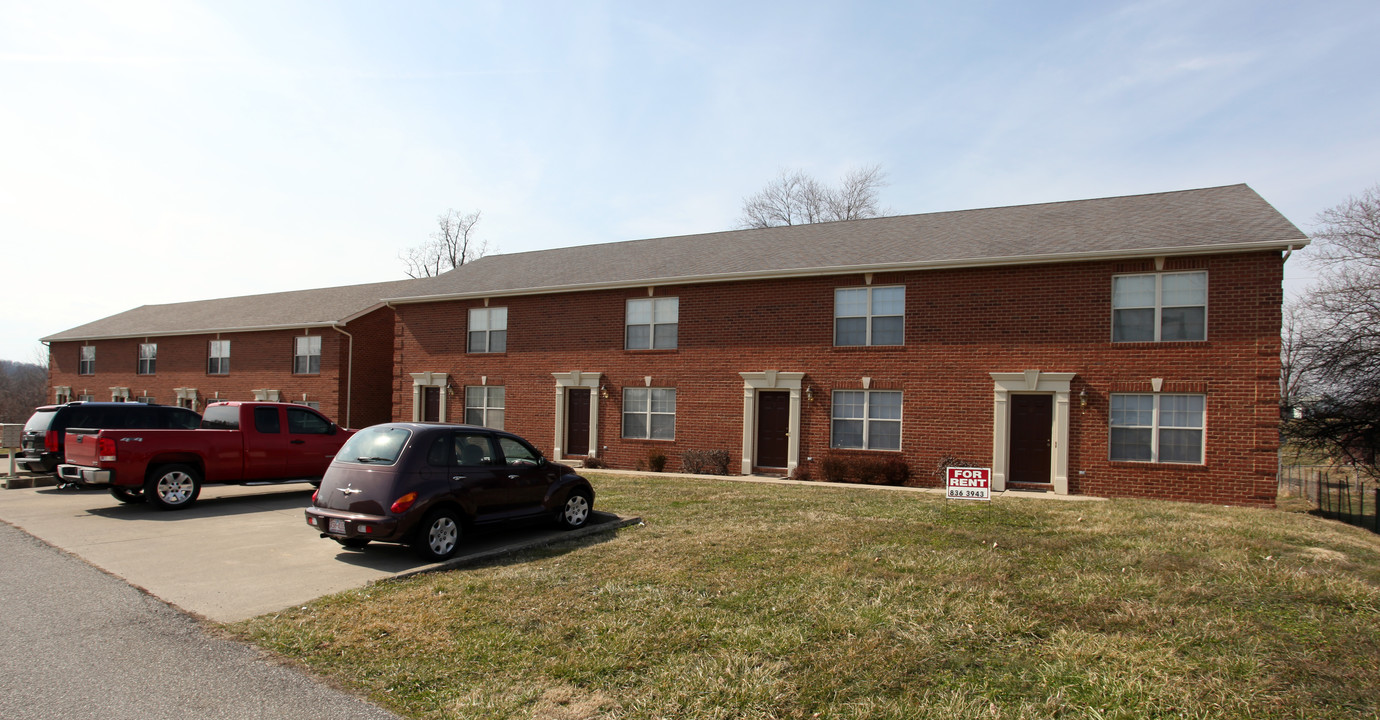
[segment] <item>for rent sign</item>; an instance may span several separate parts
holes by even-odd
[[[948,467],[947,472],[947,486],[946,499],[991,500],[990,488],[991,472],[990,468]]]

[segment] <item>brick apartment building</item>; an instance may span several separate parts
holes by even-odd
[[[143,306],[44,338],[49,345],[49,396],[55,404],[72,400],[139,401],[179,405],[199,411],[217,399],[297,402],[316,407],[346,426],[360,427],[390,420],[392,413],[392,360],[393,312],[380,301],[381,296],[404,291],[413,281],[392,282],[159,305]]]
[[[1177,192],[633,241],[486,257],[437,278],[358,287],[353,307],[328,319],[265,317],[230,323],[242,308],[281,304],[280,295],[206,302],[217,321],[172,321],[188,304],[132,311],[51,337],[54,394],[81,386],[81,347],[95,346],[98,360],[114,356],[125,366],[104,385],[139,389],[138,347],[157,337],[161,377],[165,351],[181,359],[162,385],[211,389],[215,334],[235,339],[232,378],[246,353],[253,383],[236,378],[233,393],[273,387],[285,401],[319,395],[321,409],[359,427],[379,418],[462,421],[501,427],[530,438],[555,458],[599,457],[613,467],[631,468],[660,453],[675,471],[688,450],[727,450],[733,471],[815,476],[824,457],[900,458],[923,483],[946,457],[993,467],[994,487],[1269,506],[1275,501],[1282,262],[1308,238],[1246,185]],[[317,331],[323,349],[319,376],[290,372],[292,344]]]

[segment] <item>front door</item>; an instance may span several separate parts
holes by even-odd
[[[773,392],[759,391],[757,394],[758,402],[757,453],[756,465],[760,467],[786,468],[788,463],[790,400],[790,392]]]
[[[574,456],[584,456],[589,454],[590,404],[590,390],[586,388],[569,388],[567,392],[567,402],[566,415],[567,429],[565,455]]]
[[[1050,483],[1051,443],[1053,399],[1052,395],[1028,395],[1012,394],[1011,399],[1010,448],[1009,457],[1008,481],[1018,483]]]
[[[426,386],[422,388],[423,392],[423,410],[421,418],[422,422],[438,422],[441,420],[440,415],[440,394],[441,388],[438,386]]]

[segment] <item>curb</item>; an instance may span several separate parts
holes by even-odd
[[[614,519],[595,525],[591,524],[577,530],[550,534],[548,536],[472,554],[450,559],[440,564],[403,572],[375,581],[369,584],[409,578],[419,575],[456,569],[524,551],[599,534],[614,531],[644,522],[640,517],[623,517],[605,513]]]

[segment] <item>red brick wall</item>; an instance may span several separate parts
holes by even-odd
[[[150,395],[160,404],[176,405],[176,387],[196,388],[201,412],[209,399],[254,400],[253,389],[277,389],[284,402],[307,400],[320,403],[321,412],[336,420],[342,407],[338,399],[345,336],[330,329],[311,329],[310,334],[322,337],[322,361],[319,375],[293,375],[294,338],[303,334],[301,329],[263,332],[221,333],[219,339],[231,341],[230,373],[225,375],[207,374],[209,343],[218,337],[214,334],[146,338],[158,345],[155,375],[137,375],[138,348],[144,338],[65,342],[51,344],[48,401],[52,400],[54,386],[71,386],[74,396],[91,393],[96,401],[111,401],[110,387],[130,387],[131,397]],[[79,348],[88,344],[96,346],[95,375],[78,375]]]
[[[1111,344],[1111,276],[1118,273],[1154,271],[1153,261],[1073,263],[877,274],[872,285],[906,285],[906,346],[895,348],[835,348],[832,340],[834,288],[865,285],[864,275],[659,287],[656,296],[679,296],[679,348],[672,351],[623,351],[625,299],[647,297],[646,288],[495,299],[490,304],[509,308],[506,354],[465,354],[466,310],[483,302],[450,302],[399,306],[394,339],[393,418],[412,418],[412,372],[448,372],[455,395],[449,399],[449,421],[463,419],[463,388],[487,376],[489,384],[506,386],[506,426],[550,452],[555,434],[555,372],[602,372],[611,397],[600,402],[599,436],[603,457],[614,467],[632,468],[654,448],[667,454],[672,471],[686,449],[726,449],[732,454],[731,471],[741,467],[743,371],[802,372],[815,400],[803,402],[800,459],[807,468],[829,450],[831,390],[862,388],[862,377],[871,377],[873,389],[900,389],[904,392],[902,454],[920,480],[933,483],[936,464],[946,455],[991,462],[993,450],[993,372],[1073,372],[1069,459],[1069,492],[1114,497],[1127,496],[1268,506],[1274,503],[1282,260],[1276,252],[1170,259],[1164,270],[1203,268],[1209,273],[1207,342]],[[1204,392],[1207,398],[1206,461],[1202,466],[1108,461],[1108,405],[1111,392],[1149,392],[1151,377],[1164,378],[1165,391]],[[643,386],[647,375],[653,387],[677,387],[676,440],[664,442],[621,439],[621,390]],[[1076,398],[1085,389],[1090,402],[1082,408]]]
[[[360,428],[389,421],[392,417],[393,385],[393,340],[395,324],[395,313],[385,306],[349,323],[345,329],[353,336],[353,369],[341,371],[341,412],[338,422],[345,424],[344,403],[347,374],[353,387],[350,394],[349,427]],[[340,343],[340,368],[347,368],[345,355],[349,350],[348,339]]]

